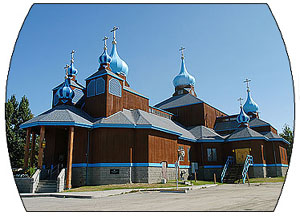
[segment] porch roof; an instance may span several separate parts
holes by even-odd
[[[67,105],[59,105],[39,115],[20,125],[21,128],[25,128],[44,125],[45,126],[73,126],[88,127],[92,127],[93,125],[93,118],[83,111],[73,106]]]

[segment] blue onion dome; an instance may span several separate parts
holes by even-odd
[[[247,99],[244,105],[243,106],[244,111],[247,113],[257,113],[259,107],[258,106],[253,100],[250,94],[250,90],[248,87],[247,92],[248,94]]]
[[[102,54],[99,58],[99,61],[100,65],[107,65],[111,62],[112,58],[108,55],[107,50],[106,41],[108,38],[109,37],[104,37],[103,42],[104,40],[104,50]]]
[[[180,72],[173,80],[173,84],[175,87],[175,88],[179,86],[183,86],[190,85],[194,86],[195,82],[195,78],[188,73],[186,68],[183,54],[182,52],[181,60],[182,60],[181,64],[181,68]],[[180,49],[183,50],[183,49],[184,48]]]
[[[70,77],[69,79],[66,75],[65,80],[65,81],[63,85],[58,89],[57,93],[56,93],[60,101],[63,103],[71,102],[74,96],[74,92],[70,86]]]
[[[76,76],[78,72],[77,70],[74,66],[74,55],[75,51],[73,50],[72,49],[71,56],[71,63],[68,69],[68,76],[71,77]]]
[[[110,67],[113,73],[119,73],[125,76],[129,75],[128,74],[128,66],[125,61],[124,61],[119,57],[116,46],[117,42],[116,41],[116,32],[119,28],[115,26],[114,26],[112,30],[110,31],[113,33],[112,50],[110,55],[112,58],[111,62],[110,63]]]
[[[240,110],[241,110],[239,115],[237,117],[237,122],[240,124],[245,124],[249,123],[250,119],[250,118],[244,111],[242,106],[240,106]]]
[[[110,63],[110,67],[113,73],[118,73],[122,74],[126,76],[128,75],[128,65],[119,57],[116,46],[116,41],[113,41],[112,44],[112,50],[110,55],[112,59]]]

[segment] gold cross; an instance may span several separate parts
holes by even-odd
[[[113,32],[113,40],[115,43],[116,39],[116,31],[117,29],[118,31],[119,27],[114,26],[112,30],[110,31]]]
[[[247,83],[247,90],[249,90],[249,83],[251,80],[247,78],[246,78],[244,82],[245,83]]]
[[[181,56],[182,54],[181,58],[185,58],[184,57],[183,49],[184,51],[185,49],[186,48],[182,47],[178,50],[181,51]]]
[[[105,36],[103,40],[104,42],[104,50],[107,50],[106,40],[108,40],[108,37]]]
[[[66,70],[66,74],[65,78],[67,79],[68,75],[68,68],[70,67],[67,63],[66,66],[63,68]]]
[[[71,55],[71,63],[74,63],[74,58],[75,50],[72,50]]]
[[[241,97],[237,100],[240,102],[240,106],[242,106],[242,101],[243,99]]]

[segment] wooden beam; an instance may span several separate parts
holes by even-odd
[[[72,126],[69,128],[68,145],[68,151],[67,168],[67,172],[66,183],[66,187],[67,189],[71,189],[72,187],[71,183],[72,177],[72,163],[73,149],[74,133],[74,126]]]
[[[43,155],[43,149],[42,145],[45,135],[45,126],[41,126],[40,131],[39,149],[38,160],[38,169],[42,169]]]
[[[36,135],[34,131],[32,133],[32,139],[31,148],[30,163],[30,167],[33,167],[34,163],[33,165],[35,154],[35,149]]]
[[[27,128],[26,133],[26,142],[24,148],[24,164],[23,168],[26,169],[28,168],[28,161],[29,153],[29,149],[31,130],[30,128]]]

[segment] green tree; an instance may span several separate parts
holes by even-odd
[[[293,146],[294,134],[292,129],[286,124],[285,124],[283,128],[283,132],[279,134],[279,135],[290,143],[288,146],[287,151],[288,161],[290,161],[290,159],[292,151]]]
[[[8,150],[11,164],[11,166],[15,168],[23,166],[24,160],[24,148],[26,140],[26,130],[20,129],[20,125],[29,119],[34,118],[29,107],[29,102],[25,95],[23,96],[19,104],[16,98],[13,94],[10,99],[9,98],[5,104],[6,129]]]

